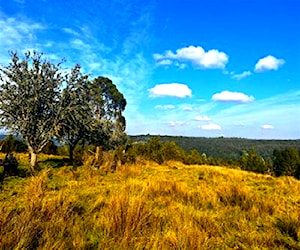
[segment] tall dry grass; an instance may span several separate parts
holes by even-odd
[[[103,170],[96,170],[86,165],[73,171],[68,167],[45,169],[36,176],[23,179],[19,178],[8,178],[4,181],[0,195],[0,249],[7,249],[300,249],[300,182],[290,177],[282,177],[278,178],[219,167],[203,166],[187,166],[175,162],[162,166],[148,162],[141,164],[120,166],[115,173]]]

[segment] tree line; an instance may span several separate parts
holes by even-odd
[[[231,160],[213,157],[194,149],[188,151],[179,146],[177,143],[171,140],[167,141],[163,141],[157,136],[152,136],[146,141],[134,141],[132,140],[126,141],[126,146],[116,147],[111,153],[113,156],[113,162],[110,164],[114,164],[118,161],[123,164],[128,163],[136,163],[140,159],[144,159],[153,161],[159,164],[168,164],[172,160],[175,167],[177,162],[181,162],[187,165],[217,165],[231,167],[263,174],[270,174],[276,176],[281,176],[285,175],[294,177],[300,180],[300,151],[294,147],[289,147],[282,149],[274,149],[271,157],[262,157],[254,147],[249,150],[244,150],[238,159],[231,159]],[[27,152],[27,145],[21,140],[9,135],[0,142],[0,151],[6,153],[13,152]],[[58,146],[53,141],[49,141],[43,149],[42,152],[46,154],[65,155],[68,150],[66,146]],[[82,156],[95,147],[94,145],[90,145],[82,149],[82,143],[76,144],[76,155],[75,160],[81,162]],[[102,164],[99,160],[99,165]]]
[[[20,136],[26,143],[30,157],[31,172],[34,172],[37,166],[37,156],[52,139],[63,141],[68,146],[70,160],[73,161],[73,153],[76,146],[80,141],[96,146],[96,158],[101,148],[110,149],[121,143],[126,138],[125,133],[126,121],[122,114],[126,106],[126,99],[109,78],[101,76],[91,79],[89,75],[82,73],[79,63],[67,72],[62,68],[63,60],[55,64],[49,61],[43,54],[36,51],[27,51],[20,57],[17,52],[9,52],[11,59],[7,66],[0,66],[0,127],[12,134]]]
[[[175,136],[162,136],[161,134],[160,139],[162,142],[171,141],[175,142],[182,148],[186,151],[190,151],[194,149],[198,151],[206,154],[216,159],[221,159],[230,161],[234,161],[239,160],[244,150],[249,151],[253,148],[255,148],[256,153],[266,159],[272,158],[274,149],[282,150],[286,148],[296,148],[300,149],[300,140],[273,140],[253,139],[220,137],[197,137]],[[130,139],[134,141],[147,141],[152,136],[148,135],[138,135],[136,136],[130,136]]]
[[[174,141],[171,140],[167,141],[162,141],[159,136],[149,137],[148,141],[136,141],[132,144],[131,155],[146,157],[146,159],[154,161],[160,164],[166,163],[171,160],[174,161],[179,161],[187,165],[196,164],[201,165],[201,164],[226,166],[239,168],[243,170],[266,174],[270,174],[276,176],[280,176],[285,175],[294,177],[300,179],[300,151],[294,147],[289,147],[281,149],[274,149],[272,155],[269,157],[264,157],[257,153],[256,149],[254,147],[249,150],[243,150],[241,155],[236,159],[221,158],[213,157],[202,152],[202,153],[195,149],[189,150],[185,150]]]

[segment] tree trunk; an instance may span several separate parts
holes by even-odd
[[[37,154],[38,153],[34,152],[34,150],[30,150],[30,165],[32,174],[34,174],[34,172],[38,164],[37,158]]]
[[[97,146],[96,148],[95,159],[95,164],[97,167],[101,167],[100,166],[102,162],[103,154],[102,148],[101,146]]]
[[[74,165],[74,159],[73,155],[74,149],[75,147],[71,145],[69,145],[69,160],[73,167]]]

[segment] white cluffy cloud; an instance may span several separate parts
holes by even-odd
[[[165,53],[161,54],[154,54],[154,58],[159,65],[166,65],[166,62],[168,62],[168,66],[171,62],[175,62],[175,65],[182,65],[177,62],[190,62],[199,67],[209,69],[213,68],[217,68],[224,69],[226,64],[228,63],[228,58],[227,54],[216,49],[213,49],[206,52],[202,47],[198,46],[197,47],[193,46],[177,49],[175,53],[170,50],[165,51]]]
[[[183,126],[187,124],[185,121],[171,121],[169,122],[168,123],[168,124],[170,127]]]
[[[210,121],[211,119],[207,116],[197,116],[193,119],[196,121]]]
[[[212,100],[222,102],[231,102],[244,103],[248,103],[254,101],[255,98],[253,96],[249,96],[243,93],[239,92],[222,91],[221,93],[217,93],[212,96]]]
[[[222,129],[220,125],[212,123],[208,124],[199,126],[201,129],[206,130],[220,130]]]
[[[249,71],[244,71],[243,73],[239,74],[235,74],[233,73],[231,77],[233,79],[240,80],[246,77],[251,75],[252,73]]]
[[[261,128],[266,130],[270,129],[274,129],[274,126],[267,124],[263,125],[262,124]]]
[[[172,96],[182,98],[186,97],[190,97],[192,96],[192,92],[190,88],[187,85],[179,83],[169,83],[167,84],[159,84],[150,89],[149,90],[150,94],[148,95],[151,97],[159,97]]]
[[[262,72],[270,70],[276,70],[286,62],[282,59],[278,59],[273,56],[270,55],[263,58],[259,59],[255,66],[255,71],[258,72]]]

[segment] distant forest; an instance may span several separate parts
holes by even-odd
[[[205,153],[208,157],[219,158],[229,160],[237,160],[240,158],[244,151],[248,151],[252,149],[255,149],[257,153],[261,156],[266,159],[271,158],[275,149],[295,148],[300,149],[300,139],[294,140],[259,140],[255,139],[233,138],[217,137],[219,138],[195,137],[173,136],[160,136],[160,140],[163,142],[169,141],[173,141],[177,143],[183,150],[190,151],[195,149],[201,153]],[[129,136],[133,142],[147,142],[151,137],[151,135],[138,135],[136,136]]]
[[[201,153],[205,153],[209,157],[220,159],[229,160],[239,160],[242,155],[244,151],[250,151],[251,149],[255,149],[256,153],[262,157],[266,159],[271,158],[275,149],[279,149],[280,150],[288,148],[296,148],[300,151],[300,139],[294,140],[260,140],[256,139],[234,138],[230,138],[220,137],[216,138],[200,137],[169,136],[159,136],[161,142],[173,141],[179,146],[186,151],[190,151],[194,149]],[[153,135],[136,135],[134,136],[129,136],[131,142],[147,142]],[[0,141],[5,139],[6,135],[0,133]]]

